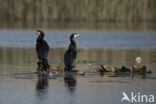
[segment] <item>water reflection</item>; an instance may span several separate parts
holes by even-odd
[[[68,75],[70,74],[65,73],[64,79],[64,83],[65,87],[67,87],[70,93],[73,94],[75,92],[77,80],[76,82],[76,76],[72,74]]]
[[[48,77],[46,76],[38,76],[38,82],[37,80],[36,90],[39,91],[44,91],[42,90],[47,91],[46,89],[48,88]]]
[[[0,48],[0,84],[1,82],[0,91],[1,91],[0,96],[0,104],[18,104],[22,102],[24,104],[48,104],[52,103],[57,104],[84,104],[82,103],[89,104],[102,104],[105,102],[108,104],[113,104],[120,103],[120,98],[119,94],[122,94],[123,90],[129,93],[134,90],[138,92],[141,89],[145,89],[142,92],[155,94],[156,90],[155,89],[155,75],[154,73],[156,65],[156,49],[79,49],[78,58],[77,68],[81,70],[88,70],[98,68],[101,64],[113,66],[119,65],[121,67],[124,63],[124,65],[128,65],[131,67],[135,60],[135,56],[140,56],[143,60],[143,64],[147,65],[147,68],[152,70],[152,80],[148,79],[144,81],[136,80],[132,80],[128,77],[102,77],[95,75],[95,76],[87,74],[85,77],[81,77],[72,75],[65,75],[64,79],[61,77],[56,80],[50,81],[45,77],[39,76],[36,82],[36,76],[34,72],[37,67],[36,63],[37,59],[35,48]],[[60,49],[54,48],[52,52],[54,54],[49,53],[49,61],[55,65],[63,65],[63,56],[66,49],[62,48]],[[10,74],[14,76],[9,78]],[[16,74],[11,74],[12,71]]]
[[[40,76],[39,74],[38,79],[38,80],[36,84],[36,94],[38,98],[37,102],[38,100],[38,104],[43,104],[43,101],[46,100],[48,93],[47,95],[48,91],[48,77],[46,76]]]

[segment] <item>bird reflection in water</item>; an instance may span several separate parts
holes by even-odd
[[[41,102],[45,100],[46,100],[47,97],[46,96],[48,92],[48,76],[43,76],[39,75],[38,78],[38,80],[36,86],[36,90],[37,98],[40,99],[36,101],[41,101]]]
[[[72,95],[73,93],[74,92],[75,92],[77,80],[76,82],[76,76],[71,74],[70,75],[66,73],[65,74],[64,79],[64,83],[65,87],[67,87],[71,93]]]

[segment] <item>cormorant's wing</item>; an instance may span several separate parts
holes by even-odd
[[[77,55],[75,50],[73,48],[69,48],[66,52],[64,58],[65,65],[69,67],[69,66],[72,67],[70,66],[75,66],[74,63],[75,65],[76,55]]]
[[[49,51],[49,47],[46,41],[42,41],[42,42],[36,44],[36,51],[39,59],[42,59],[40,60],[47,58],[48,56]]]
[[[43,47],[45,51],[44,52],[44,57],[47,58],[49,53],[49,46],[47,42],[45,40],[44,43],[44,47]]]

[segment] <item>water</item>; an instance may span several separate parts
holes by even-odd
[[[72,33],[79,33],[81,36],[76,39],[78,47],[81,48],[156,48],[156,32],[154,31],[111,31],[87,31],[69,30],[64,30],[60,31],[56,30],[45,30],[46,37],[45,38],[50,46],[51,47],[64,47],[64,48],[68,47],[69,43],[69,38]],[[0,30],[0,46],[3,47],[35,47],[36,41],[37,36],[33,33],[33,30]]]
[[[97,49],[96,48],[88,49],[80,48],[78,51],[78,56],[77,65],[76,69],[86,72],[85,76],[78,75],[74,75],[69,77],[62,75],[53,79],[48,79],[39,77],[35,74],[37,66],[36,63],[37,59],[34,47],[30,48],[1,47],[0,50],[0,104],[50,104],[48,103],[60,104],[117,104],[121,103],[121,98],[123,97],[122,93],[124,90],[129,96],[132,91],[137,94],[139,92],[142,94],[152,94],[156,95],[156,91],[155,87],[156,83],[156,73],[155,69],[156,65],[156,49],[103,49],[105,48]],[[147,75],[147,79],[143,79],[138,75],[133,79],[130,77],[111,77],[107,75],[102,76],[95,72],[100,66],[101,64],[111,66],[116,66],[121,67],[123,64],[130,68],[135,62],[135,57],[139,56],[142,57],[143,61],[142,65],[143,64],[147,66],[148,70],[152,70],[152,74]],[[63,65],[63,56],[66,48],[52,48],[50,51],[49,61],[55,66]],[[130,103],[124,102],[124,104],[128,104]]]
[[[47,79],[39,76],[35,73],[37,68],[36,61],[37,63],[37,58],[35,50],[36,39],[37,37],[33,32],[33,30],[0,30],[0,97],[0,104],[48,104],[52,103],[57,104],[121,104],[122,93],[124,90],[129,96],[131,92],[145,94],[152,94],[156,97],[156,69],[156,33],[154,30],[150,31],[141,31],[137,27],[137,31],[117,30],[111,30],[107,31],[103,30],[45,30],[46,37],[45,38],[50,46],[51,48],[49,56],[49,62],[54,66],[63,66],[63,60],[64,54],[69,44],[69,35],[76,32],[82,35],[76,39],[78,49],[78,53],[76,69],[87,73],[83,76],[79,75],[75,75],[68,77],[63,74],[53,79]],[[102,76],[98,73],[96,71],[102,64],[107,66],[114,67],[114,66],[119,67],[123,65],[127,66],[130,69],[135,62],[135,58],[139,56],[143,59],[142,65],[146,65],[148,70],[152,70],[152,74],[148,74],[146,79],[142,79],[141,75],[137,75],[133,80],[131,76],[123,77],[110,77],[113,75],[106,75]],[[128,102],[124,102],[124,104],[129,104]]]

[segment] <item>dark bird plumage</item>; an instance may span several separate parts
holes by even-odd
[[[65,53],[64,57],[65,71],[71,71],[73,67],[74,68],[75,67],[77,55],[77,48],[76,43],[74,39],[75,37],[80,36],[76,33],[75,33],[71,35],[70,38],[71,43],[70,44],[68,49]]]
[[[48,44],[44,39],[44,32],[40,30],[36,30],[36,33],[38,36],[36,43],[36,50],[39,61],[38,64],[42,63],[40,64],[42,64],[45,71],[49,68],[48,60],[47,59],[49,51],[49,47]]]

